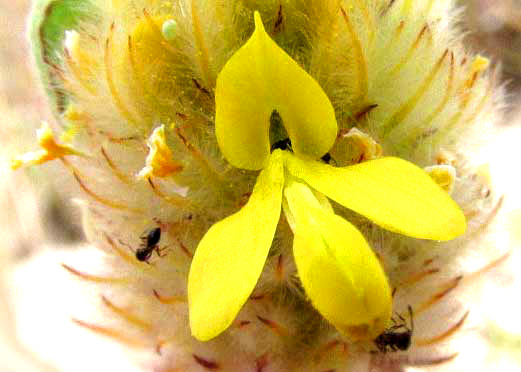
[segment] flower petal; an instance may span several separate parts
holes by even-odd
[[[202,341],[211,339],[226,329],[232,322],[254,288],[261,273],[270,248],[279,219],[282,199],[283,171],[281,151],[277,151],[272,154],[267,168],[261,172],[248,202],[240,211],[214,224],[208,231],[199,244],[191,265],[188,282],[188,293],[191,329],[193,336]]]
[[[149,152],[146,159],[146,166],[136,175],[141,178],[148,178],[153,176],[155,177],[164,178],[175,174],[181,171],[183,167],[180,163],[173,160],[173,154],[166,141],[165,129],[164,125],[158,126],[160,127],[155,128],[152,134],[147,141],[147,145],[149,148]]]
[[[353,340],[372,340],[384,331],[390,320],[392,309],[391,291],[385,274],[377,258],[359,231],[350,223],[321,206],[309,188],[302,183],[294,182],[286,188],[284,193],[295,222],[293,250],[299,276],[306,293],[317,310],[342,333]]]
[[[418,238],[436,240],[450,240],[464,233],[466,229],[466,219],[458,205],[423,170],[411,163],[398,158],[388,157],[366,162],[349,167],[337,168],[315,161],[300,159],[287,153],[285,160],[287,168],[291,174],[306,181],[311,186],[340,204],[365,216],[386,229],[406,235]]]
[[[298,154],[305,154],[314,158],[319,158],[331,148],[337,136],[337,125],[333,108],[328,98],[317,82],[309,75],[268,36],[264,29],[259,13],[255,12],[255,31],[246,44],[237,51],[226,64],[218,76],[216,87],[216,134],[219,145],[226,159],[236,167],[254,170],[261,169],[267,161],[270,151],[269,127],[271,114],[275,109],[282,119],[285,128],[291,140],[293,151]]]
[[[82,156],[87,156],[87,155],[73,148],[72,146],[59,144],[56,140],[52,131],[48,123],[44,121],[41,126],[37,131],[38,141],[41,149],[37,151],[27,153],[17,156],[10,161],[10,167],[15,170],[23,166],[37,165],[59,158],[69,155]]]

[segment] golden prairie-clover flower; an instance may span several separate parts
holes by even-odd
[[[103,252],[101,265],[65,261],[62,266],[83,284],[95,289],[85,291],[86,303],[102,311],[73,314],[76,324],[133,347],[152,351],[148,362],[157,370],[290,371],[363,371],[369,368],[398,369],[408,365],[443,364],[459,354],[452,337],[463,327],[471,304],[467,291],[484,270],[502,261],[497,248],[487,245],[485,227],[490,225],[502,201],[489,187],[486,169],[473,162],[474,148],[486,139],[488,124],[494,121],[499,95],[485,57],[467,55],[455,30],[452,1],[369,0],[285,1],[200,0],[156,1],[61,0],[36,2],[32,32],[36,59],[66,145],[57,145],[19,161],[16,166],[60,158],[72,175],[86,201],[82,205],[87,239]],[[399,313],[410,328],[409,305],[415,320],[410,349],[378,354],[373,340],[391,325],[391,312]],[[162,228],[159,246],[147,264],[135,258],[140,236],[154,226]]]
[[[381,266],[359,231],[351,224],[335,214],[325,195],[390,230],[419,238],[438,240],[449,240],[463,233],[466,225],[463,213],[449,197],[428,175],[412,164],[396,158],[385,158],[346,168],[335,168],[316,161],[332,147],[338,131],[333,109],[327,97],[318,84],[269,38],[264,29],[259,13],[255,13],[255,31],[247,43],[232,56],[218,76],[216,90],[216,137],[226,159],[239,168],[262,169],[248,203],[239,212],[213,225],[200,242],[191,265],[188,286],[191,328],[195,337],[202,340],[213,338],[229,326],[254,289],[268,255],[279,219],[283,199],[286,206],[285,212],[294,233],[293,253],[302,285],[316,309],[341,332],[352,339],[370,340],[382,333],[389,324],[392,310],[391,290]],[[274,111],[279,113],[296,155],[276,149],[270,156],[270,117]]]

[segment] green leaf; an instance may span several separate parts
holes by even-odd
[[[274,110],[279,114],[290,139],[295,153],[308,155],[314,158],[321,158],[332,146],[337,136],[337,125],[333,108],[328,98],[317,82],[309,75],[269,37],[264,29],[259,13],[255,12],[255,31],[246,44],[233,55],[219,74],[216,85],[216,137],[225,158],[234,166],[245,169],[256,170],[264,167],[270,154],[270,140],[269,136],[270,118]]]
[[[285,164],[291,174],[306,181],[311,186],[338,203],[368,218],[385,229],[418,238],[436,240],[450,240],[464,233],[466,229],[466,219],[460,208],[441,187],[436,184],[428,174],[414,164],[398,158],[388,157],[370,161],[348,167],[336,168],[317,161],[301,159],[288,153],[285,157]]]
[[[211,227],[198,245],[191,266],[188,281],[188,293],[191,331],[195,338],[203,341],[213,338],[225,330],[233,321],[253,290],[263,269],[275,232],[279,220],[282,200],[283,170],[281,151],[273,152],[267,167],[260,174],[247,204],[238,212],[218,222]]]
[[[65,35],[65,31],[76,28],[79,22],[86,19],[92,19],[96,17],[95,9],[91,2],[86,0],[35,0],[31,14],[30,27],[30,34],[33,53],[36,63],[40,73],[40,78],[49,97],[54,114],[57,115],[65,110],[67,98],[62,91],[58,89],[60,85],[59,76],[54,66],[59,65],[60,60],[63,53],[63,42]]]
[[[385,274],[377,258],[359,231],[351,224],[322,206],[307,186],[301,183],[293,182],[285,189],[284,193],[295,222],[293,250],[299,276],[307,295],[316,309],[342,333],[352,340],[372,340],[384,331],[390,320],[392,308],[391,291]]]

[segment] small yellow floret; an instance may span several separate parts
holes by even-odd
[[[343,137],[354,140],[358,145],[362,161],[371,160],[381,157],[382,153],[382,148],[380,144],[375,141],[372,137],[364,133],[356,128],[353,128]]]
[[[435,158],[438,165],[446,164],[454,166],[457,164],[457,160],[456,155],[451,152],[447,151],[448,150],[441,149],[437,154]]]
[[[85,113],[76,105],[72,103],[70,103],[67,107],[63,115],[64,119],[65,119],[70,122],[76,122],[83,121],[87,118],[86,117]]]
[[[80,109],[79,109],[77,105],[73,103],[69,103],[64,113],[63,112],[63,117],[68,123],[68,129],[60,135],[60,140],[64,142],[69,142],[78,134],[79,130],[83,127],[86,120],[86,116],[84,112]]]
[[[472,88],[475,84],[477,80],[481,73],[487,69],[490,63],[488,59],[479,55],[474,58],[471,65],[469,73],[469,77],[465,83],[465,88],[468,89]]]
[[[334,147],[331,149],[330,153],[335,161],[337,166],[343,166],[355,164],[378,158],[382,156],[382,146],[370,136],[356,128],[352,128],[346,133],[341,135],[337,140]]]
[[[480,55],[477,55],[474,59],[472,63],[471,70],[472,73],[481,72],[487,69],[490,63],[489,59],[484,57]]]
[[[35,165],[44,163],[51,160],[69,155],[83,156],[85,155],[68,145],[61,145],[56,142],[52,130],[47,122],[42,122],[41,128],[37,130],[37,135],[39,144],[42,149],[37,151],[31,152],[18,156],[11,160],[10,167],[14,170],[22,166]]]
[[[147,144],[150,150],[146,160],[146,166],[139,172],[138,177],[143,178],[156,177],[163,178],[174,174],[182,170],[183,166],[179,163],[174,161],[172,153],[166,142],[164,127],[164,125],[162,125],[155,129],[148,140]]]
[[[435,165],[431,166],[424,168],[424,169],[439,186],[449,194],[452,192],[454,185],[456,176],[456,172],[455,168],[451,165]]]

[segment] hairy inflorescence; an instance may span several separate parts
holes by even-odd
[[[480,146],[489,138],[501,101],[496,68],[490,67],[487,58],[466,52],[457,23],[458,13],[451,0],[250,0],[154,0],[40,1],[35,8],[32,33],[35,55],[62,136],[57,141],[48,126],[40,134],[41,151],[15,159],[13,167],[56,159],[63,163],[83,200],[84,225],[88,240],[105,254],[103,267],[62,266],[85,285],[95,288],[93,300],[100,309],[97,319],[73,319],[79,325],[133,347],[153,350],[149,363],[158,371],[220,370],[225,371],[313,371],[399,370],[408,365],[439,365],[457,358],[457,336],[472,313],[470,291],[483,273],[506,258],[505,252],[487,242],[487,229],[500,209],[502,198],[492,190],[486,169],[473,160]],[[377,340],[347,336],[309,297],[311,292],[298,270],[292,247],[295,230],[291,218],[301,209],[286,192],[288,202],[279,220],[258,282],[230,326],[211,341],[199,341],[191,335],[187,286],[190,267],[200,241],[213,225],[247,206],[263,166],[235,166],[216,132],[216,88],[224,67],[256,31],[253,12],[259,12],[266,34],[320,86],[331,105],[337,126],[333,145],[314,159],[338,168],[354,166],[385,157],[401,158],[420,167],[459,205],[467,221],[467,233],[451,241],[424,240],[384,229],[370,218],[344,207],[341,202],[316,199],[361,232],[382,270],[392,292],[392,320]],[[289,141],[276,115],[265,118],[270,129],[271,150],[298,153],[298,143]],[[263,86],[245,89],[247,105],[263,105]],[[386,197],[385,171],[372,188]],[[392,343],[400,332],[411,342],[401,348]],[[266,78],[265,85],[290,86],[295,80],[273,82]],[[298,107],[303,116],[311,115],[311,107]],[[159,240],[146,234],[160,227]],[[299,168],[286,159],[286,172]],[[425,223],[418,210],[417,225]],[[207,308],[209,320],[215,309]]]

